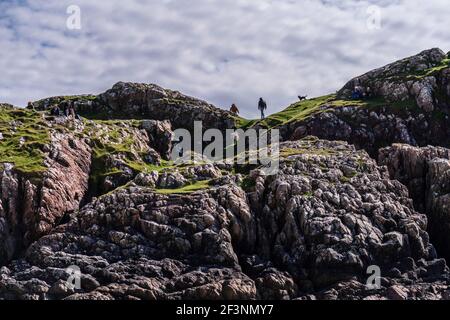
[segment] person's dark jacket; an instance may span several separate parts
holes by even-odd
[[[262,99],[261,98],[258,105],[258,109],[261,110],[265,110],[267,109],[267,105],[265,101]]]

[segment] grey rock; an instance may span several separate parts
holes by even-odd
[[[387,294],[388,299],[393,300],[407,300],[408,298],[408,289],[407,289],[404,287],[396,285],[389,288],[388,287]]]

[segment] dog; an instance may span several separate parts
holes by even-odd
[[[299,100],[302,101],[307,100],[307,96],[298,96]]]

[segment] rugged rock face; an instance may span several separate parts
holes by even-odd
[[[64,106],[68,106],[68,104],[73,102],[76,108],[79,113],[86,113],[94,115],[98,106],[99,102],[96,95],[80,95],[76,96],[60,96],[45,98],[38,101],[33,102],[26,107],[29,109],[33,109],[39,111],[50,111],[53,107],[58,106],[63,110]]]
[[[13,163],[4,162],[0,168],[0,264],[6,263],[18,255],[40,237],[47,234],[69,214],[76,211],[94,195],[103,194],[123,185],[130,181],[140,172],[145,171],[147,167],[162,162],[160,154],[151,147],[153,142],[167,156],[167,146],[162,149],[161,144],[167,143],[169,147],[172,134],[170,123],[154,121],[147,122],[144,129],[142,123],[116,123],[85,121],[73,121],[61,117],[54,119],[50,118],[39,124],[40,130],[48,134],[48,143],[42,146],[26,145],[28,137],[24,136],[20,140],[24,145],[17,148],[30,148],[37,157],[34,161],[41,163],[36,171],[23,172]],[[5,133],[2,143],[8,147],[16,134],[32,120],[11,121],[13,133]],[[14,151],[5,149],[5,156]],[[16,161],[28,161],[21,158]]]
[[[448,237],[450,230],[450,150],[438,147],[431,147],[417,148],[406,145],[394,145],[391,147],[380,150],[379,162],[387,166],[393,178],[398,180],[405,184],[410,189],[410,196],[414,199],[416,208],[421,212],[427,213],[430,222],[429,231],[432,237],[433,243],[438,247],[438,252],[450,260],[450,237]]]
[[[105,93],[95,96],[55,97],[37,101],[27,110],[0,103],[0,299],[170,299],[369,299],[449,299],[450,272],[443,257],[449,258],[450,167],[449,134],[450,70],[448,57],[436,48],[352,79],[338,94],[301,102],[269,121],[243,121],[207,103],[155,85],[119,83]],[[181,164],[171,161],[173,130],[179,128],[192,129],[195,120],[202,120],[204,128],[227,129],[235,126],[278,127],[286,141],[280,144],[280,171],[267,177],[259,166],[204,162]],[[56,105],[62,107],[72,100],[83,120],[49,116],[48,110]],[[347,97],[356,84],[371,95],[364,100],[352,100]],[[374,270],[381,272],[378,287],[370,280]],[[72,286],[75,275],[81,286]],[[374,159],[380,148],[378,165]]]
[[[142,174],[130,185],[92,201],[79,212],[72,215],[69,222],[54,229],[48,236],[44,236],[28,249],[24,258],[11,263],[0,270],[0,296],[4,298],[39,299],[225,299],[362,298],[397,298],[403,291],[406,298],[440,297],[445,291],[448,272],[445,261],[437,260],[426,231],[427,217],[414,211],[405,186],[388,178],[388,174],[363,152],[343,143],[310,139],[282,145],[283,162],[278,176],[264,177],[257,168],[246,177],[235,176],[227,165],[208,166],[210,182],[203,190],[185,194],[174,191],[169,194],[141,184],[145,181],[155,181],[153,173],[148,179]],[[371,265],[379,265],[384,276],[380,290],[366,290],[366,268]],[[65,269],[70,266],[78,266],[81,270],[81,289],[75,291],[66,285],[69,275]],[[187,170],[181,168],[177,171],[188,180],[189,172],[205,173],[205,167],[194,167]]]
[[[167,142],[166,134],[171,136],[170,124],[165,127],[156,121],[152,124],[147,124],[147,130],[142,127],[142,123],[116,122],[89,122],[85,125],[82,133],[86,138],[93,149],[92,156],[92,166],[90,176],[90,188],[89,192],[90,196],[95,196],[103,194],[113,190],[125,184],[131,180],[140,172],[152,166],[161,164],[162,159],[160,154],[152,147],[154,141]],[[156,128],[164,129],[170,130],[166,132],[155,132]]]
[[[206,128],[225,129],[234,127],[235,121],[231,113],[217,108],[207,102],[184,95],[178,92],[165,89],[155,85],[151,85],[119,82],[109,90],[99,96],[99,100],[103,103],[108,106],[112,113],[122,113],[130,115],[130,117],[141,117],[146,119],[165,120],[170,120],[174,128],[192,129],[194,121],[202,121]]]
[[[366,150],[375,158],[378,153],[378,149],[389,146],[394,143],[402,143],[418,146],[434,145],[446,147],[450,147],[450,143],[448,137],[450,133],[450,60],[440,49],[432,49],[375,70],[351,80],[338,92],[339,103],[325,103],[315,112],[310,116],[299,121],[293,121],[281,126],[283,138],[295,140],[310,135],[314,135],[324,139],[337,140],[344,140]],[[367,99],[360,101],[351,100],[350,95],[355,86],[361,87],[368,95]]]
[[[284,137],[294,140],[310,135],[314,135],[324,139],[336,140],[335,139],[347,141],[355,145],[359,149],[366,149],[374,158],[380,148],[388,146],[394,143],[405,143],[417,146],[432,142],[446,144],[442,137],[448,130],[445,126],[443,121],[433,122],[433,126],[427,121],[435,121],[421,113],[416,114],[405,109],[404,116],[399,116],[393,113],[389,107],[374,110],[366,109],[362,109],[358,106],[346,106],[329,109],[329,111],[314,115],[310,118],[299,123],[290,124],[283,128]]]
[[[51,230],[63,217],[66,213],[78,210],[88,188],[90,161],[90,148],[85,142],[70,134],[63,134],[54,132],[51,137],[51,143],[46,149],[44,164],[48,169],[38,178],[29,178],[25,175],[15,172],[13,164],[4,164],[4,169],[0,171],[0,263],[8,261],[34,241]]]
[[[363,152],[356,152],[353,148],[341,143],[324,142],[319,140],[315,142],[284,144],[288,148],[284,153],[292,163],[281,163],[283,174],[266,179],[263,185],[256,180],[255,194],[250,194],[250,202],[259,214],[259,255],[264,258],[269,258],[276,265],[291,274],[300,288],[306,291],[310,288],[320,289],[341,281],[348,281],[354,277],[363,283],[364,275],[369,265],[377,265],[381,267],[384,275],[393,274],[395,267],[407,273],[412,259],[434,259],[435,255],[426,235],[426,218],[413,210],[405,188],[398,183],[389,179],[387,174],[380,168]],[[264,198],[252,198],[259,194]],[[413,278],[414,271],[408,275]]]
[[[426,112],[433,112],[436,103],[443,102],[435,97],[435,92],[440,86],[448,96],[450,92],[448,85],[449,80],[448,65],[449,63],[447,55],[441,50],[436,48],[424,51],[415,56],[398,61],[386,66],[369,72],[361,76],[355,78],[349,81],[340,92],[340,94],[350,96],[351,92],[356,86],[360,86],[367,92],[384,98],[389,102],[404,101],[412,97],[421,109]]]
[[[174,129],[181,128],[190,130],[193,129],[194,121],[202,121],[204,128],[226,129],[235,127],[236,119],[230,112],[219,109],[212,105],[204,101],[187,96],[179,92],[166,89],[153,84],[129,83],[119,82],[109,90],[97,96],[92,96],[54,97],[41,100],[33,103],[34,107],[38,110],[47,110],[56,105],[61,105],[70,101],[74,103],[77,112],[84,116],[91,118],[110,119],[135,119],[158,120],[162,121],[166,120],[170,121]]]
[[[167,121],[144,120],[141,125],[142,129],[146,131],[149,138],[149,142],[161,156],[164,159],[169,160],[171,155],[173,135],[171,122],[166,120]]]

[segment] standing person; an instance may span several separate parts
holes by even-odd
[[[53,106],[50,113],[52,116],[59,117],[60,115],[60,109],[58,105],[54,105],[56,106]]]
[[[261,97],[258,104],[258,110],[260,110],[261,114],[261,119],[265,119],[265,110],[267,110],[267,105],[265,101],[264,101],[262,97]]]
[[[240,113],[240,112],[236,105],[233,103],[230,109],[230,110],[233,114],[237,114],[236,115]]]
[[[69,115],[74,121],[76,118],[76,116],[73,102],[70,102],[69,107]]]
[[[69,111],[68,104],[69,103],[65,102],[63,104],[63,112],[65,117],[67,118],[69,115]]]
[[[352,92],[352,99],[355,100],[362,99],[363,97],[363,92],[361,87],[359,86],[355,86],[353,91]]]

